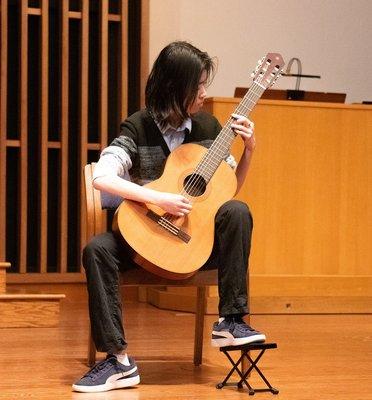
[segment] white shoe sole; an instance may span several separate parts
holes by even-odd
[[[140,383],[140,376],[138,375],[136,376],[131,378],[127,378],[115,381],[116,382],[107,383],[102,385],[92,386],[88,386],[72,385],[72,389],[75,391],[79,392],[88,393],[103,392],[122,388],[134,386]]]
[[[266,336],[263,334],[256,334],[258,335],[253,335],[248,337],[242,338],[236,338],[230,337],[214,339],[211,339],[211,344],[213,347],[217,347],[236,346],[247,344],[258,342],[263,342],[266,340]],[[214,335],[219,335],[222,333],[217,332],[213,332]]]

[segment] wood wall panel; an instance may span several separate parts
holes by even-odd
[[[88,93],[89,49],[89,0],[82,0],[81,22],[80,45],[80,93],[79,106],[80,124],[79,128],[80,142],[79,165],[83,166],[87,164],[88,156]],[[83,199],[85,195],[83,172],[82,168],[79,175],[79,185],[80,189],[79,204],[80,216],[79,220],[80,240],[80,250],[82,250],[86,236],[86,213]]]
[[[4,189],[6,186],[6,161],[7,129],[7,78],[8,70],[7,66],[8,60],[7,54],[8,50],[8,4],[7,0],[2,0],[0,4],[0,42],[1,46],[0,51],[0,92],[4,94],[0,96],[0,155],[1,153],[0,162],[0,237],[5,239],[6,225],[5,227],[6,215],[6,192]],[[0,239],[0,260],[5,260],[5,241]]]
[[[61,69],[61,96],[60,139],[61,143],[60,160],[61,169],[59,187],[60,185],[60,197],[59,218],[60,230],[58,252],[59,256],[59,260],[58,270],[62,273],[67,272],[67,252],[68,242],[67,238],[68,232],[68,178],[69,170],[68,166],[69,158],[68,154],[69,138],[69,52],[69,0],[61,0],[61,9],[60,26],[61,24],[60,39]]]
[[[49,87],[48,83],[49,67],[49,50],[48,46],[49,28],[49,13],[48,0],[41,0],[41,20],[40,24],[41,28],[40,45],[40,117],[40,142],[39,146],[40,152],[40,166],[39,172],[40,176],[39,201],[40,228],[39,253],[39,271],[43,273],[47,272],[47,268],[48,222],[47,218],[48,214],[48,107]]]
[[[128,14],[128,0],[121,1],[120,10],[120,21],[122,21],[121,25],[120,34],[121,35],[120,42],[120,62],[121,76],[119,88],[120,88],[120,99],[119,97],[120,105],[119,107],[120,111],[120,121],[124,120],[127,115],[128,105],[128,91],[126,90],[127,86],[128,66],[128,22],[126,21],[126,17]],[[146,48],[148,49],[148,44]]]
[[[142,108],[145,107],[145,90],[148,76],[150,72],[149,59],[148,61],[149,37],[150,15],[150,0],[142,0],[141,5],[141,60],[142,60],[140,68],[140,104]]]
[[[255,223],[251,261],[251,273],[263,275],[291,275],[364,276],[372,274],[372,254],[369,249],[372,238],[371,210],[372,198],[372,138],[370,130],[372,123],[372,106],[344,105],[261,100],[251,115],[256,125],[257,147],[246,182],[237,197],[247,202],[252,209]],[[207,106],[221,122],[225,121],[238,104],[238,100],[217,98],[208,100]],[[242,150],[241,140],[236,139],[232,151],[237,157]]]
[[[19,228],[19,254],[18,259],[20,272],[25,273],[27,269],[27,242],[28,206],[28,178],[27,174],[28,158],[28,154],[27,150],[28,146],[28,13],[28,0],[21,0],[20,5],[20,41],[19,45],[20,51],[20,80],[19,84],[20,94],[20,115],[19,126],[20,150],[19,157],[20,155],[19,166],[20,172],[18,184],[19,188],[19,199],[18,203],[19,215],[18,224]]]
[[[99,86],[100,84],[99,93],[99,129],[101,149],[106,147],[108,139],[108,120],[107,116],[108,110],[108,43],[108,0],[101,0],[100,5],[100,10],[99,21],[100,25],[99,46],[99,62],[100,66],[99,71]]]
[[[82,179],[82,170],[88,161],[97,160],[100,151],[119,131],[118,123],[127,116],[128,100],[127,86],[128,64],[128,0],[120,0],[118,5],[106,0],[84,0],[74,3],[73,11],[69,0],[41,0],[29,8],[29,1],[10,2],[1,0],[1,50],[0,149],[2,155],[0,159],[0,239],[0,260],[9,260],[12,264],[12,271],[21,273],[34,272],[51,276],[55,281],[55,274],[76,276],[80,271],[80,254],[85,236]],[[12,111],[8,106],[8,45],[10,41],[19,51],[19,58],[10,67],[18,92],[17,117],[17,132],[8,133],[7,121]],[[14,170],[7,170],[7,160],[5,156],[10,150],[18,165]],[[109,90],[110,68],[115,71],[113,84],[118,93],[110,99]],[[109,39],[118,45],[114,55],[108,51]],[[7,191],[10,181],[18,182],[15,194]],[[98,61],[93,58],[89,50],[98,44]],[[18,221],[7,221],[9,209],[14,211]],[[116,132],[109,132],[109,125],[118,127]],[[18,224],[16,229],[7,229],[10,223]],[[12,16],[10,30],[8,24],[8,13]],[[7,244],[16,242],[17,250]],[[97,63],[97,77],[92,73]],[[91,18],[99,23],[90,26]],[[98,115],[98,127],[93,116]],[[98,134],[90,135],[90,129]],[[99,101],[90,102],[90,97]],[[49,281],[42,277],[39,281]],[[98,140],[91,140],[96,135]]]
[[[372,254],[369,247],[372,242],[372,134],[372,106],[261,100],[249,117],[255,122],[257,146],[246,181],[236,197],[248,204],[253,214],[254,226],[250,266],[249,296],[251,313],[369,313],[371,309],[372,293]],[[189,288],[171,288],[153,289],[147,295],[147,301],[160,308],[192,311],[196,292]],[[206,101],[205,108],[216,116],[222,125],[226,122],[239,103],[239,99],[227,98],[211,98]],[[209,287],[207,300],[209,312],[216,313],[218,301],[218,287]],[[243,150],[242,142],[238,137],[233,144],[232,152],[238,160]]]

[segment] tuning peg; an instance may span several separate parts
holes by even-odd
[[[278,73],[272,81],[270,85],[270,87],[274,85],[278,79],[278,78],[282,76],[282,75],[280,72],[279,75]]]
[[[260,68],[260,65],[257,65],[253,72],[251,73],[251,77],[254,77],[258,72]]]

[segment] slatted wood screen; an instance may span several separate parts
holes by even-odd
[[[128,19],[128,0],[17,0],[1,0],[1,40],[0,161],[0,259],[12,262],[12,272],[66,273],[80,271],[80,257],[83,233],[85,228],[82,201],[82,168],[86,163],[97,159],[100,151],[113,137],[117,136],[120,121],[127,115],[128,105]]]

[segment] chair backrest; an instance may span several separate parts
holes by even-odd
[[[86,242],[88,242],[90,238],[104,231],[104,223],[105,219],[104,215],[105,211],[101,208],[101,200],[100,191],[93,187],[93,174],[95,166],[95,162],[91,164],[87,164],[84,168],[85,195],[86,217]]]

